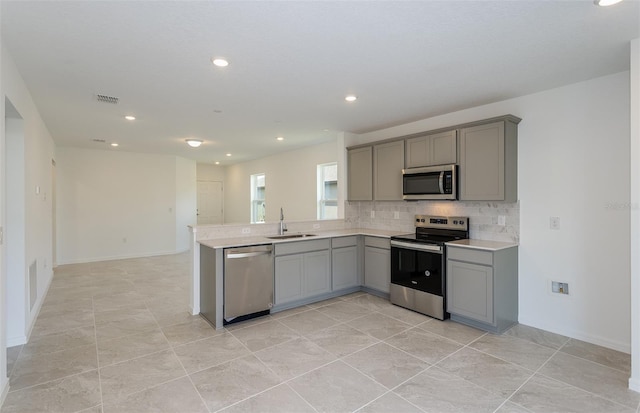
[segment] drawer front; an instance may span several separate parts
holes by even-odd
[[[357,244],[357,236],[348,236],[346,237],[342,237],[332,238],[332,248],[341,248],[345,247],[356,246]]]
[[[365,246],[367,246],[379,248],[390,249],[390,239],[388,238],[381,238],[377,237],[365,236]]]
[[[284,243],[278,243],[274,245],[276,255],[282,255],[302,253],[321,250],[329,249],[331,245],[331,239],[328,238],[324,239],[320,239],[305,241],[295,241]]]
[[[493,264],[493,252],[466,248],[459,248],[447,246],[447,255],[448,259],[463,261],[485,265],[492,266]]]

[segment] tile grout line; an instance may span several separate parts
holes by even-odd
[[[97,365],[98,381],[100,393],[100,410],[104,412],[104,403],[102,386],[100,361],[98,341],[97,332],[97,325],[95,315],[95,304],[93,294],[91,295],[92,305],[92,309],[94,333],[95,344],[96,350],[96,359]]]

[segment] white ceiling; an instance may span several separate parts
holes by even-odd
[[[7,47],[57,145],[64,146],[172,154],[207,162],[219,160],[227,164],[333,139],[339,131],[360,133],[556,87],[629,69],[629,40],[639,37],[640,2],[629,0],[609,8],[596,7],[591,0],[555,1],[281,1],[0,1],[3,44]],[[211,65],[212,56],[225,56],[231,63],[224,70]],[[95,93],[119,97],[117,105],[96,102]],[[187,146],[183,140],[190,136],[206,141],[198,150]],[[119,142],[120,148],[113,149],[92,139]],[[354,103],[346,103],[343,97],[351,92],[360,98]],[[127,113],[138,117],[134,123],[123,119]],[[286,137],[282,143],[274,139],[279,135]]]

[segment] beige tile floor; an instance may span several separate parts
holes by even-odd
[[[200,318],[187,314],[188,255],[180,255],[63,266],[57,270],[28,344],[8,349],[11,388],[1,412],[181,412],[501,412],[639,412],[640,394],[627,390],[630,362],[629,355],[521,325],[502,335],[492,335],[449,321],[443,322],[391,305],[388,301],[361,292],[257,319],[216,331]]]

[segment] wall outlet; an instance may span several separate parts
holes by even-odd
[[[552,292],[555,293],[565,294],[569,294],[569,290],[568,283],[567,283],[552,281],[551,286]]]
[[[394,219],[398,219],[400,218],[399,213],[399,211],[394,211]]]
[[[375,218],[375,211],[372,210],[370,216],[372,217],[370,218]]]
[[[550,229],[555,230],[559,230],[560,228],[560,218],[558,217],[550,217]]]
[[[498,225],[501,226],[505,226],[506,224],[506,216],[502,215],[499,215],[498,218]]]
[[[320,224],[313,224],[313,229],[320,229]]]
[[[250,234],[251,231],[250,228],[246,227],[248,228],[242,228],[242,234]]]

